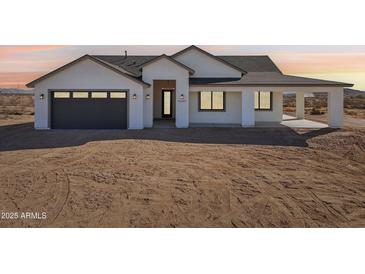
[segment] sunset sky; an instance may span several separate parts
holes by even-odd
[[[346,82],[355,84],[354,88],[357,89],[365,90],[365,46],[246,46],[225,46],[199,46],[212,54],[221,55],[269,55],[281,70],[286,74],[318,78]],[[156,55],[164,53],[168,54],[172,54],[186,47],[187,46],[0,46],[0,88],[10,87],[23,88],[26,83],[85,54],[98,54],[111,55],[123,54],[126,49],[130,55]]]

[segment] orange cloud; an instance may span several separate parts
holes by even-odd
[[[39,51],[43,51],[61,48],[67,47],[68,46],[56,45],[52,45],[48,46],[44,45],[34,45],[30,46],[0,46],[0,58],[3,58],[10,57],[19,53],[35,52]]]
[[[270,54],[271,57],[284,73],[290,73],[294,74],[303,73],[323,73],[354,72],[365,72],[365,52],[363,53],[286,53]]]
[[[8,73],[0,73],[0,88],[26,88],[25,84],[45,74],[45,72],[13,72],[15,73],[10,72]]]

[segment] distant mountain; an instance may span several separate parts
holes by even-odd
[[[345,88],[344,91],[344,96],[347,97],[354,97],[358,95],[364,95],[365,97],[365,91],[358,90]]]
[[[23,89],[11,88],[0,88],[0,94],[33,94],[33,90],[31,89],[27,90]]]

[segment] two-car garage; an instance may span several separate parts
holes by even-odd
[[[87,90],[83,90],[63,91],[51,91],[51,128],[56,129],[127,129],[127,110],[128,106],[127,99],[127,91],[121,91]]]
[[[144,129],[144,106],[146,97],[145,88],[148,89],[151,85],[145,82],[140,78],[128,72],[123,69],[94,57],[86,55],[59,68],[31,82],[26,86],[34,88],[35,118],[35,129]]]

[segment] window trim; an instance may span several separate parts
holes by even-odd
[[[198,111],[201,112],[225,112],[226,110],[226,92],[224,91],[199,91],[198,96]],[[216,92],[223,92],[223,109],[213,109],[213,93]],[[211,109],[201,109],[201,93],[203,92],[210,92],[211,94]]]
[[[265,91],[257,91],[258,93],[258,108],[253,109],[256,111],[273,111],[273,93],[274,92],[270,91],[270,106],[269,110],[268,108],[260,108],[260,93],[263,92],[267,92]]]

